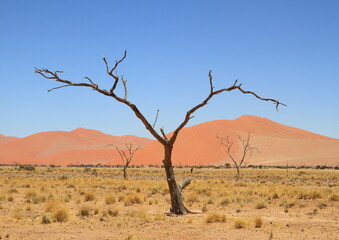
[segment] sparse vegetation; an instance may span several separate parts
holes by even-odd
[[[222,214],[215,213],[211,213],[207,215],[205,219],[206,224],[207,223],[222,222],[226,222],[226,215]]]
[[[255,202],[255,209],[261,209],[266,208],[266,206],[265,202],[261,200],[262,201],[258,201],[256,204]]]
[[[90,207],[85,205],[81,206],[81,207],[79,211],[79,215],[83,217],[88,217],[90,214]]]
[[[95,193],[91,191],[92,192],[86,192],[85,194],[84,201],[88,202],[89,201],[94,201],[96,196],[96,194]]]
[[[42,224],[50,224],[51,222],[51,220],[45,215],[43,215],[42,220]]]
[[[245,221],[241,219],[236,219],[233,224],[233,227],[236,229],[240,229],[245,228]]]
[[[261,228],[263,223],[263,221],[261,217],[256,217],[254,220],[254,227],[257,228]]]
[[[318,219],[327,219],[325,224],[335,224],[331,219],[337,215],[339,186],[337,172],[333,170],[320,170],[304,169],[302,175],[298,169],[290,169],[288,181],[284,169],[242,169],[242,180],[236,181],[233,176],[232,169],[215,169],[199,168],[195,169],[195,178],[190,187],[186,189],[184,201],[191,209],[201,213],[181,218],[168,217],[170,211],[167,207],[170,200],[166,195],[168,191],[161,168],[130,168],[130,178],[126,180],[121,178],[121,169],[111,168],[97,168],[97,176],[90,174],[84,176],[84,168],[65,168],[59,167],[50,173],[43,168],[36,168],[33,175],[28,178],[24,175],[16,175],[19,171],[8,167],[3,170],[8,175],[0,175],[0,221],[4,219],[16,222],[19,224],[28,222],[40,225],[49,224],[49,228],[66,221],[69,226],[76,227],[80,224],[90,227],[96,224],[104,228],[104,226],[133,228],[146,223],[150,226],[166,225],[177,223],[188,228],[195,227],[199,228],[199,224],[214,224],[213,228],[221,229],[238,228],[248,231],[255,230],[266,234],[267,240],[270,228],[277,232],[283,230],[278,227],[292,224],[283,220],[305,215],[311,217],[316,215]],[[178,176],[182,178],[190,172],[190,168],[177,168]],[[278,213],[276,218],[279,224],[271,223],[270,216]],[[317,223],[326,229],[328,225]],[[66,179],[59,179],[64,175],[69,177]],[[281,218],[281,214],[285,214],[286,218]]]
[[[143,202],[142,197],[139,195],[134,194],[132,195],[128,195],[124,202],[125,207],[126,206],[129,206],[135,204],[142,204]]]
[[[111,193],[105,196],[105,203],[111,205],[109,204],[114,204],[116,201],[115,195],[112,193]]]
[[[60,208],[55,209],[53,214],[54,220],[54,221],[59,222],[64,222],[68,221],[69,217],[69,210],[65,207],[63,206],[58,207]]]

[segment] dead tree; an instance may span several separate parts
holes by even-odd
[[[172,155],[173,147],[179,133],[193,117],[192,114],[199,109],[206,105],[211,98],[218,94],[225,92],[229,92],[234,90],[238,90],[242,93],[251,95],[263,101],[273,102],[278,110],[279,105],[284,105],[284,104],[274,99],[268,98],[263,98],[251,91],[244,90],[237,80],[229,87],[216,90],[213,85],[212,71],[208,72],[209,80],[209,92],[202,102],[188,110],[182,122],[172,133],[171,137],[167,137],[163,128],[160,128],[160,133],[155,130],[155,123],[152,125],[139,110],[136,105],[128,100],[127,81],[123,76],[119,76],[116,72],[118,66],[126,57],[126,50],[123,57],[115,62],[114,66],[110,68],[105,56],[103,59],[106,67],[106,71],[113,81],[112,87],[108,90],[101,88],[88,77],[84,78],[89,82],[73,82],[61,78],[60,75],[64,71],[51,71],[45,68],[39,69],[35,67],[35,72],[47,79],[54,80],[57,82],[62,83],[63,85],[55,87],[47,91],[73,86],[80,87],[87,87],[104,95],[113,98],[117,101],[129,107],[133,111],[135,115],[143,124],[146,128],[154,137],[158,141],[164,146],[164,157],[163,162],[166,173],[166,178],[169,188],[171,199],[171,212],[178,215],[185,214],[191,212],[183,205],[182,195],[182,191],[186,185],[179,185],[176,181],[172,163]],[[124,96],[118,96],[115,91],[119,82],[122,83],[124,91]]]
[[[245,139],[241,138],[241,136],[238,136],[239,139],[242,144],[242,149],[241,153],[240,158],[235,158],[234,153],[232,153],[232,147],[234,142],[231,142],[228,135],[226,138],[218,137],[219,140],[220,138],[220,144],[226,149],[224,149],[227,154],[231,160],[234,164],[236,168],[237,172],[237,180],[239,180],[240,176],[240,169],[242,165],[243,164],[248,152],[249,152],[251,155],[253,151],[257,151],[259,154],[259,150],[255,147],[252,147],[250,144],[250,140],[251,136],[249,131],[247,138]]]
[[[141,147],[140,146],[136,147],[131,143],[129,144],[125,144],[126,148],[126,150],[121,149],[117,146],[112,144],[107,145],[109,146],[113,146],[116,149],[120,156],[121,160],[123,164],[123,173],[124,179],[127,179],[127,169],[133,158],[135,152],[139,150],[140,150]]]

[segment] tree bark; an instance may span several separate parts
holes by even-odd
[[[240,168],[239,170],[240,166],[236,165],[237,175],[237,182],[239,180],[240,176]]]
[[[124,166],[123,169],[123,175],[124,179],[127,179],[127,166]]]
[[[178,185],[176,181],[171,158],[172,156],[173,144],[164,144],[165,152],[165,156],[163,161],[166,173],[167,183],[168,183],[171,200],[171,207],[170,212],[179,215],[183,215],[187,213],[187,210],[183,203],[181,189],[179,185]]]

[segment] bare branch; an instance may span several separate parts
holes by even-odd
[[[287,106],[277,100],[269,98],[263,98],[251,91],[247,91],[241,88],[242,84],[237,84],[238,80],[235,81],[231,87],[221,89],[217,90],[214,90],[213,83],[213,79],[211,71],[209,71],[210,91],[209,95],[199,104],[195,106],[188,111],[187,112],[185,117],[183,121],[175,131],[174,131],[170,141],[174,143],[180,130],[188,123],[191,118],[191,115],[197,110],[205,106],[212,97],[223,92],[229,92],[234,90],[238,90],[245,94],[250,94],[263,101],[268,101],[273,102],[276,106],[277,111],[279,105]]]
[[[168,139],[164,131],[164,127],[160,128],[161,133],[166,141],[168,141]]]
[[[250,144],[251,135],[249,131],[247,138],[245,139],[243,139],[239,134],[238,137],[239,139],[242,144],[242,154],[240,160],[237,161],[233,156],[231,152],[231,149],[233,144],[234,143],[229,140],[229,136],[225,137],[227,138],[222,138],[217,136],[218,139],[220,139],[220,145],[222,145],[226,148],[225,151],[228,155],[234,164],[237,170],[237,178],[238,180],[240,175],[240,171],[239,169],[242,165],[246,157],[248,151],[251,155],[252,153],[252,151],[255,150],[259,153],[258,149],[255,147],[251,147]]]
[[[88,77],[83,77],[86,79],[92,84],[94,85],[93,81]],[[96,85],[96,84],[95,83],[95,85]]]
[[[229,140],[229,136],[225,137],[227,138],[218,137],[217,135],[217,137],[220,141],[220,145],[222,145],[226,147],[226,150],[225,151],[228,155],[234,164],[237,166],[237,163],[232,154],[231,151],[233,144],[234,143]]]
[[[181,190],[181,191],[185,189],[183,188],[185,188],[191,183],[191,179],[189,178],[185,178],[181,185],[178,185],[180,190]]]
[[[208,76],[209,74],[210,88],[210,92],[213,93],[213,88],[214,90],[213,83],[213,79],[212,72],[210,69]]]
[[[156,115],[154,123],[152,127],[155,128],[156,123],[158,118],[159,110],[158,108]]]
[[[125,147],[127,148],[127,151],[125,150],[120,149],[119,147],[113,144],[109,144],[105,146],[112,146],[116,149],[120,156],[121,160],[123,164],[124,178],[127,178],[127,169],[129,165],[133,158],[135,152],[139,150],[141,147],[142,146],[138,146],[133,149],[134,145],[132,143],[126,144],[125,143]]]
[[[119,154],[121,158],[121,160],[124,165],[126,165],[127,160],[126,162],[126,156],[124,152],[125,151],[120,150],[120,148],[119,148],[115,145],[114,144],[110,144],[107,146],[112,146],[116,149]]]
[[[258,95],[255,93],[251,91],[246,91],[241,88],[241,84],[237,86],[235,86],[235,87],[244,94],[250,94],[263,101],[269,101],[273,102],[276,106],[276,110],[279,111],[278,106],[279,108],[279,105],[287,106],[286,104],[282,103],[277,100],[269,98],[263,98]]]
[[[106,67],[106,71],[108,75],[110,71],[109,70],[108,61],[107,63],[106,56],[104,56],[103,58],[103,62],[104,60]]]
[[[53,89],[46,90],[49,92],[53,91],[53,90],[65,87],[68,87],[72,85],[62,85],[62,86],[51,88]]]
[[[124,55],[119,61],[116,61],[114,66],[110,71],[109,69],[109,65],[105,56],[103,57],[103,61],[105,62],[107,74],[111,76],[114,80],[114,82],[112,88],[110,90],[111,93],[113,93],[115,89],[116,88],[119,81],[119,76],[117,74],[113,74],[114,70],[115,72],[117,68],[120,63],[125,59],[127,54],[127,50],[125,50]]]
[[[109,91],[102,89],[96,84],[91,80],[90,83],[76,83],[63,79],[59,77],[58,73],[62,73],[64,71],[59,71],[53,72],[47,69],[41,69],[35,68],[35,72],[47,79],[51,79],[65,84],[66,85],[61,87],[71,86],[75,86],[88,87],[102,94],[107,96],[112,97],[116,100],[128,106],[140,120],[144,125],[149,132],[162,144],[166,144],[167,140],[162,137],[152,126],[143,115],[136,106],[136,105],[130,102],[125,98],[122,98],[118,96],[113,92],[118,82],[119,78],[110,72],[106,57],[102,57],[106,65],[107,74],[113,77],[115,80],[114,84],[111,90]],[[117,68],[120,63],[126,58],[126,50],[123,58],[116,62],[115,68]],[[62,88],[60,87],[56,87],[55,89]],[[88,80],[90,79],[85,78]]]
[[[122,81],[124,88],[124,93],[125,91],[124,98],[126,101],[127,99],[128,92],[127,89],[127,80],[124,80],[124,79],[122,75]]]
[[[113,68],[111,69],[110,74],[112,74],[112,72],[116,70],[119,64],[126,58],[127,54],[127,50],[124,51],[124,55],[118,62],[117,60]]]

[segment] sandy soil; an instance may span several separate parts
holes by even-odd
[[[0,171],[0,184],[2,188],[0,195],[0,236],[4,239],[199,239],[307,239],[326,239],[331,240],[338,239],[339,227],[339,208],[338,199],[329,200],[329,196],[335,196],[339,188],[337,171],[290,170],[288,180],[284,179],[285,170],[266,170],[255,172],[251,170],[244,170],[243,181],[235,181],[233,177],[234,170],[198,170],[193,176],[193,181],[184,194],[188,208],[200,213],[181,216],[168,215],[169,199],[162,173],[162,169],[135,169],[130,171],[130,179],[125,181],[119,177],[122,169],[97,169],[99,176],[95,177],[88,173],[84,174],[84,169],[66,169],[49,171],[45,169],[39,169],[34,173],[10,170],[7,169]],[[62,199],[68,195],[72,195],[70,199],[64,203],[70,211],[70,218],[65,222],[57,222],[52,220],[50,224],[42,224],[42,216],[50,214],[45,209],[48,201],[33,203],[28,196],[32,191],[38,193],[36,197],[54,194],[54,198]],[[140,204],[128,205],[118,201],[109,206],[103,200],[106,193],[116,191],[116,196],[139,194],[144,195],[144,201]],[[217,213],[226,215],[226,222],[206,223],[206,217],[212,213]],[[83,191],[94,191],[96,195],[96,200],[91,202],[84,202],[83,197]],[[89,205],[91,209],[89,216],[79,216],[79,208],[85,204]],[[318,197],[300,199],[300,192],[309,193],[313,190],[317,191]],[[105,214],[110,206],[119,209],[118,217]],[[263,223],[260,228],[254,228],[254,220],[259,215]],[[235,220],[240,220],[244,223],[244,227],[239,230],[234,227]],[[186,175],[189,169],[178,169],[178,175],[179,179]],[[261,209],[254,207],[257,200],[264,201],[266,206]],[[222,206],[218,203],[226,196],[231,200],[229,204]],[[271,199],[272,193],[271,188],[280,193],[278,199]],[[281,206],[283,201],[292,202],[291,206],[287,208]],[[244,196],[253,190],[254,192],[249,199]],[[200,211],[202,206],[207,206],[205,212]],[[8,200],[9,196],[13,196],[14,200]],[[237,204],[238,199],[245,204]],[[94,209],[98,209],[98,213],[93,213]],[[111,178],[105,176],[109,173]],[[211,201],[210,205],[205,203]]]

